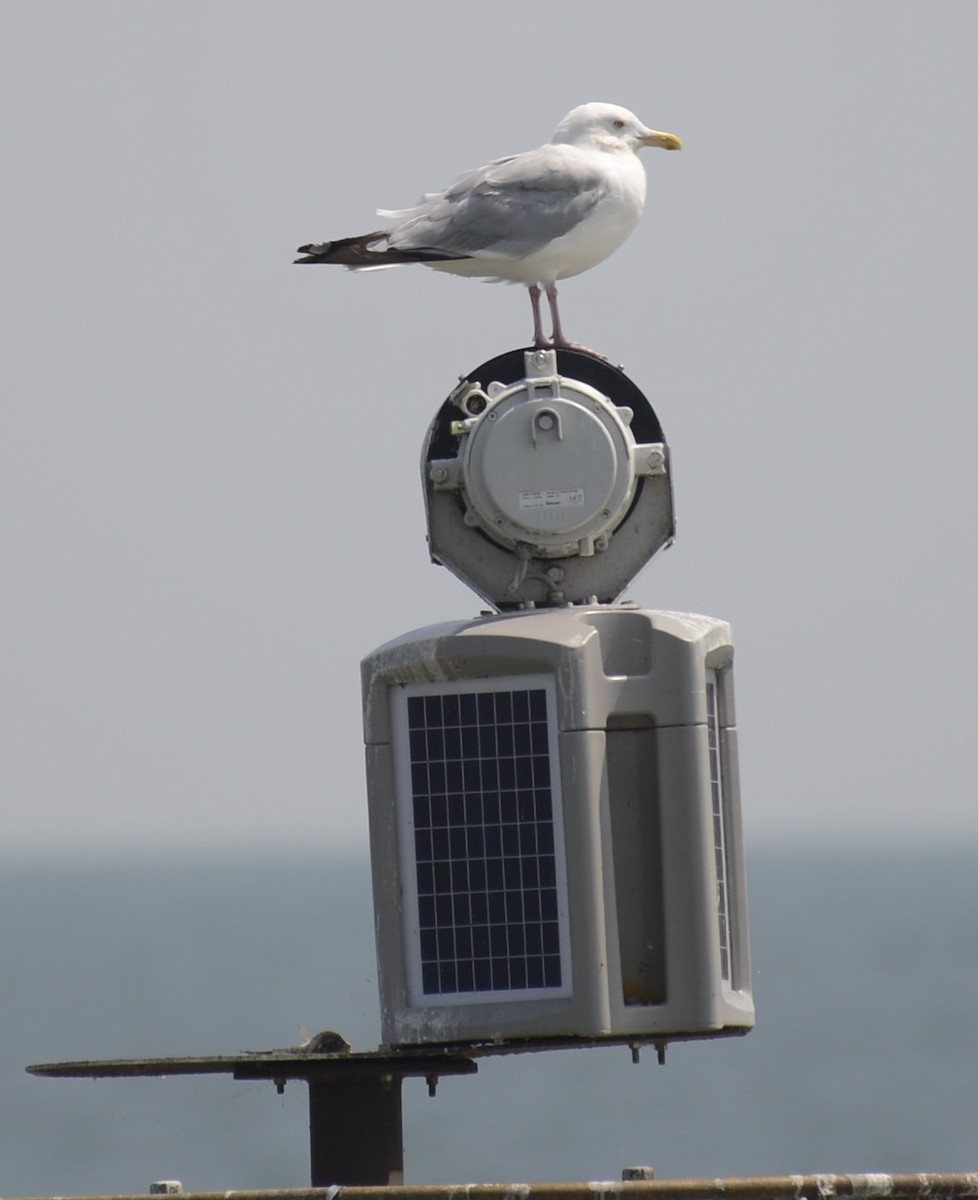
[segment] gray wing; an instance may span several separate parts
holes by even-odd
[[[539,149],[496,161],[460,177],[444,192],[425,196],[417,208],[381,214],[401,219],[389,232],[389,245],[402,250],[427,250],[465,257],[521,257],[536,251],[576,226],[608,192],[607,178],[593,162],[584,160],[571,147],[547,144]]]

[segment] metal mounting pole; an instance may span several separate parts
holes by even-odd
[[[470,1056],[448,1050],[353,1052],[310,1052],[297,1047],[235,1055],[127,1060],[98,1060],[37,1064],[26,1068],[32,1074],[51,1077],[93,1078],[213,1074],[226,1073],[237,1079],[268,1079],[282,1092],[290,1079],[308,1083],[311,1178],[312,1186],[395,1186],[403,1184],[403,1154],[401,1084],[405,1077],[423,1077],[432,1096],[440,1076],[475,1075],[478,1066]]]
[[[377,1075],[358,1079],[332,1080],[327,1077],[309,1079],[310,1155],[312,1187],[323,1187],[335,1185],[383,1186],[403,1184],[403,1166],[401,1077]]]

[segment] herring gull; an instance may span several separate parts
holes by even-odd
[[[646,199],[646,176],[636,152],[646,146],[681,150],[683,142],[673,134],[649,129],[629,110],[607,103],[586,103],[575,108],[561,121],[550,141],[536,149],[496,160],[460,176],[444,191],[425,195],[414,208],[377,211],[392,224],[371,233],[299,247],[299,264],[336,263],[357,271],[417,262],[451,274],[525,284],[532,303],[534,346],[568,347],[559,318],[556,282],[591,269],[615,251],[635,228]],[[540,302],[545,292],[552,317],[552,341],[544,336]]]

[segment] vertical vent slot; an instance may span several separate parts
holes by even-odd
[[[713,838],[716,885],[716,904],[720,957],[721,979],[732,986],[733,953],[729,885],[728,824],[729,820],[725,765],[721,738],[720,703],[721,671],[709,668],[706,674],[707,719],[711,785]]]
[[[631,1006],[662,1004],[666,998],[666,969],[661,830],[654,729],[650,718],[624,715],[612,718],[606,731],[607,765],[618,934],[624,1004]]]

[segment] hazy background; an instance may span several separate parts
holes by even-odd
[[[621,103],[686,141],[682,155],[645,154],[651,193],[643,223],[616,257],[560,290],[567,333],[618,360],[653,402],[672,447],[679,537],[628,592],[640,604],[724,616],[735,628],[746,836],[754,852],[872,850],[889,853],[978,846],[974,790],[976,395],[978,8],[970,3],[442,3],[0,2],[0,476],[2,524],[2,842],[6,859],[28,864],[285,859],[291,853],[366,864],[358,660],[408,628],[476,613],[481,603],[427,557],[417,460],[426,426],[459,374],[530,337],[526,293],[408,269],[361,276],[289,265],[299,243],[372,229],[374,208],[403,206],[488,158],[539,145],[571,106],[593,98]],[[103,1004],[78,1055],[140,1052],[111,1036],[116,1014]],[[25,1079],[9,1008],[15,1047],[3,1065],[25,1089],[70,1087]],[[25,898],[20,920],[29,937],[36,910]],[[193,922],[174,920],[173,936],[195,937]],[[372,998],[372,977],[349,982]]]
[[[459,374],[530,336],[524,289],[446,278],[418,267],[361,276],[289,265],[299,242],[371,229],[374,207],[403,205],[485,159],[540,144],[570,106],[593,97],[620,102],[686,139],[684,154],[645,153],[651,196],[641,227],[616,257],[561,289],[569,333],[621,361],[654,403],[673,449],[679,540],[629,591],[640,604],[721,615],[735,626],[747,819],[751,838],[958,840],[978,835],[972,778],[976,500],[976,166],[978,9],[969,4],[558,4],[5,3],[0,9],[3,146],[3,430],[5,834],[8,849],[223,848],[295,841],[364,845],[358,660],[376,645],[409,628],[478,611],[479,601],[427,559],[417,460],[426,426]]]
[[[421,1079],[403,1084],[405,1173],[413,1184],[619,1178],[625,1165],[652,1165],[661,1179],[803,1173],[976,1171],[978,879],[970,852],[842,850],[831,855],[783,849],[750,853],[751,926],[758,1025],[747,1037],[671,1045],[663,1067],[649,1049],[635,1067],[625,1046],[482,1059],[475,1078],[443,1079],[431,1100]],[[37,863],[9,865],[0,873],[0,1180],[4,1196],[140,1193],[155,1179],[180,1178],[188,1190],[298,1187],[309,1182],[307,1088],[293,1081],[279,1097],[272,1083],[218,1077],[115,1080],[38,1079],[24,1074],[24,1064],[65,1059],[227,1053],[296,1043],[299,1026],[339,1028],[357,1048],[375,1048],[379,1032],[368,871],[363,860],[255,857],[217,866],[136,863],[51,869]]]

